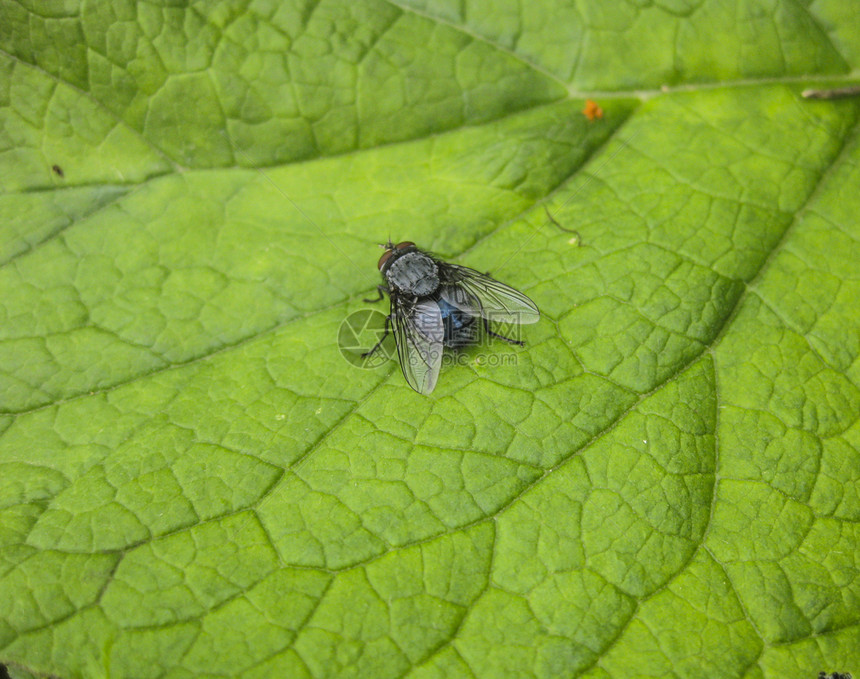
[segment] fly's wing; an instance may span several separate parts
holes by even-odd
[[[481,316],[488,320],[497,322],[526,324],[538,322],[540,316],[539,310],[533,301],[522,293],[507,285],[469,268],[443,262],[439,262],[441,290],[441,297],[451,304],[475,316]]]
[[[438,304],[431,300],[414,303],[406,302],[399,298],[392,297],[392,317],[398,356],[403,374],[410,386],[416,391],[423,394],[429,394],[435,387],[440,369],[443,349],[444,325]]]

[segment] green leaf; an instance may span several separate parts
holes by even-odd
[[[860,101],[804,99],[803,88],[854,84],[860,63],[860,16],[851,0],[698,0],[461,3],[442,0],[147,3],[0,0],[0,658],[15,676],[100,677],[663,677],[813,678],[821,671],[860,672],[860,310]],[[496,342],[460,353],[429,397],[411,391],[393,360],[374,370],[356,369],[337,350],[339,327],[378,283],[378,243],[390,238],[418,244],[523,289],[542,309],[541,323],[523,328],[524,349]],[[585,99],[598,102],[603,118],[584,116]]]

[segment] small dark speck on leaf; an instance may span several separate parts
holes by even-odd
[[[52,170],[55,174],[61,178],[65,177],[64,176],[64,172],[60,166],[56,164],[52,166]]]

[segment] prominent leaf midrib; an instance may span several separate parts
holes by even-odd
[[[834,53],[839,55],[847,71],[828,75],[808,74],[764,77],[760,78],[741,78],[730,80],[720,80],[691,82],[678,85],[666,85],[659,88],[642,88],[610,90],[576,90],[565,80],[528,58],[490,38],[471,30],[464,24],[456,23],[413,7],[405,6],[396,0],[384,0],[389,4],[438,24],[446,26],[513,58],[538,73],[564,87],[570,98],[617,98],[621,97],[646,99],[663,94],[675,92],[720,89],[726,85],[735,86],[751,86],[786,83],[825,82],[852,81],[860,77],[860,72],[850,70],[843,56],[833,43],[829,35],[805,6],[797,5],[807,14],[822,36],[826,37]]]
[[[395,0],[383,0],[388,4],[397,8],[405,14],[409,13],[439,25],[445,26],[475,41],[480,42],[510,57],[557,84],[566,90],[570,90],[569,84],[550,71],[515,51],[503,45],[469,29],[467,26],[458,24],[409,6],[405,6]]]
[[[728,84],[735,86],[749,86],[784,83],[829,82],[848,81],[860,77],[860,72],[849,71],[830,75],[791,75],[774,77],[705,81],[666,86],[659,88],[638,88],[627,90],[577,90],[568,82],[551,71],[516,51],[486,36],[471,30],[465,23],[459,24],[444,18],[401,3],[396,0],[383,0],[387,3],[406,13],[411,13],[434,23],[445,26],[512,58],[564,88],[571,99],[590,98],[633,98],[646,99],[670,92],[719,89]],[[821,34],[826,37],[835,54],[839,54],[843,64],[848,68],[843,56],[833,44],[828,34],[805,7],[800,7],[805,11]]]
[[[185,167],[145,135],[143,131],[132,126],[97,99],[74,83],[42,68],[34,61],[26,61],[0,47],[0,55],[27,67],[31,67],[46,77],[67,86],[89,101],[114,122],[138,138],[172,168],[174,173],[181,173],[186,171],[225,170],[240,168],[262,170],[295,165],[325,159],[339,157],[390,146],[395,146],[494,123],[507,118],[555,104],[565,98],[559,98],[476,122],[468,122],[422,135],[365,147],[360,146],[337,153],[312,155],[285,162],[277,162],[266,165],[250,163],[246,166],[228,165],[213,167]],[[784,84],[848,83],[860,80],[860,71],[829,75],[797,75],[689,83],[652,89],[642,88],[611,90],[575,90],[552,74],[514,52],[483,37],[461,29],[454,24],[439,20],[441,24],[460,30],[472,39],[481,41],[510,56],[564,87],[568,100],[591,99],[637,99],[644,101],[659,96],[681,92],[695,92],[758,86]],[[405,13],[410,12],[431,20],[436,19],[415,9],[401,6],[394,0],[383,0]],[[146,181],[164,176],[169,173],[162,173],[149,176]],[[238,150],[231,145],[230,150],[235,159]],[[40,187],[32,190],[50,191],[50,187]]]

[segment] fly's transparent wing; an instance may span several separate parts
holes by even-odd
[[[410,386],[416,391],[423,394],[429,394],[435,387],[440,369],[443,349],[444,327],[440,309],[437,303],[431,300],[415,303],[405,302],[395,297],[392,301],[392,316],[398,356],[403,374]]]
[[[439,262],[441,289],[441,297],[451,304],[475,316],[481,316],[488,320],[497,322],[526,324],[538,322],[540,315],[538,308],[530,298],[513,288],[474,270],[466,267]]]

